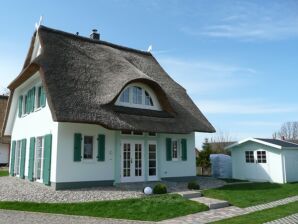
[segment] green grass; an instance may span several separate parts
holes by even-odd
[[[240,184],[226,185],[219,188],[207,190],[203,191],[203,195],[208,197],[226,200],[233,205],[240,207],[246,207],[250,206],[269,202],[296,195],[298,195],[298,183],[284,184],[260,183],[244,183]]]
[[[0,170],[0,177],[7,176],[9,175],[9,172],[6,170]]]
[[[260,224],[266,222],[272,221],[278,219],[294,214],[298,212],[298,202],[294,202],[288,204],[269,209],[264,210],[240,216],[233,218],[226,219],[221,221],[213,222],[215,224],[244,224],[242,223],[249,224]]]
[[[220,178],[220,180],[222,180],[226,182],[226,183],[230,183],[245,182],[249,182],[246,180],[233,179],[225,178]]]
[[[112,218],[136,220],[151,221],[158,221],[203,211],[208,210],[208,207],[199,203],[185,199],[179,195],[173,194],[169,194],[169,195],[153,196],[136,199],[129,199],[109,201],[103,201],[79,203],[45,203],[23,202],[0,202],[0,209],[18,210],[27,211],[62,214],[86,216]]]

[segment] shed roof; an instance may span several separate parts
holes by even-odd
[[[290,142],[282,140],[276,139],[258,138],[248,138],[243,140],[242,140],[228,146],[224,149],[231,149],[237,146],[250,141],[259,143],[265,145],[280,149],[287,148],[289,148],[298,149],[298,144],[297,144]]]
[[[159,64],[151,53],[125,47],[106,42],[83,37],[49,28],[44,26],[40,26],[37,33],[42,47],[42,52],[36,59],[30,62],[35,35],[33,36],[30,49],[22,73],[8,86],[12,91],[33,74],[37,66],[40,73],[54,121],[98,124],[110,129],[123,130],[133,130],[172,133],[189,133],[194,131],[207,132],[214,132],[215,130],[191,99],[183,88],[170,77]],[[131,109],[115,107],[114,102],[126,85],[133,82],[142,82],[151,87],[156,93],[164,111],[160,113],[151,110]]]

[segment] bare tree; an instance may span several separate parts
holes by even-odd
[[[10,92],[9,89],[8,89],[4,87],[1,87],[0,85],[0,95],[9,96]]]
[[[218,131],[210,141],[210,144],[213,152],[218,153],[222,153],[226,154],[227,152],[223,149],[227,146],[233,143],[236,140],[233,140],[233,139],[228,132]]]
[[[290,121],[292,122],[287,122],[283,123],[280,129],[276,134],[276,131],[273,135],[277,136],[282,139],[289,140],[298,140],[298,121]]]

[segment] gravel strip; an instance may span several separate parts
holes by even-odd
[[[134,183],[120,184],[116,187],[110,186],[68,190],[62,190],[56,191],[52,188],[36,182],[31,182],[14,177],[0,177],[0,201],[28,201],[37,202],[56,203],[97,201],[110,200],[117,200],[121,199],[142,197],[143,195],[142,191],[145,186],[149,186],[153,187],[157,182],[143,183]],[[196,177],[202,189],[213,188],[222,186],[226,183],[224,181],[209,177]],[[179,192],[188,190],[187,187],[187,182],[175,182],[163,181],[168,187],[169,192]]]
[[[57,202],[79,202],[94,201],[111,200],[115,200],[129,198],[135,198],[140,197],[144,194],[140,191],[118,189],[114,187],[101,187],[80,189],[55,191],[54,189],[43,185],[39,183],[31,182],[14,177],[0,177],[0,201],[21,201],[44,202],[52,203]]]

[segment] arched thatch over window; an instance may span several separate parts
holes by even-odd
[[[158,110],[162,110],[158,99],[153,90],[148,86],[142,83],[131,83],[125,87],[119,95],[115,105],[122,106],[138,108],[145,109]]]

